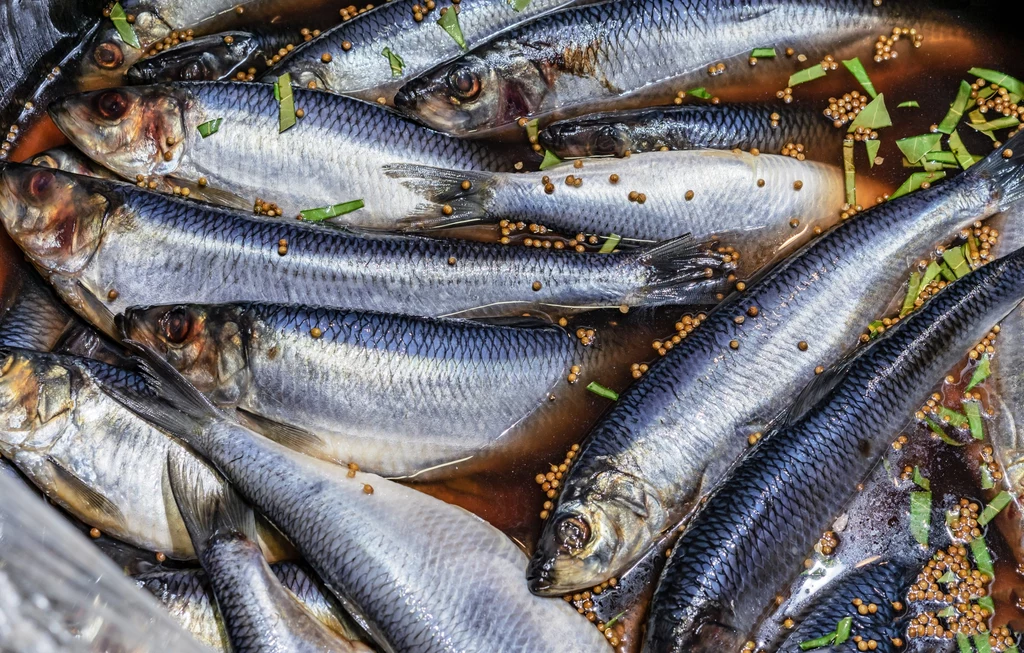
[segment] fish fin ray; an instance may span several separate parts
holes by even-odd
[[[1000,210],[1005,210],[1011,205],[1024,199],[1024,131],[1010,139],[999,149],[991,153],[983,160],[968,169],[967,174],[982,176],[990,180],[1002,189],[1002,195],[1000,199]]]
[[[286,424],[240,409],[236,409],[240,423],[250,429],[273,441],[290,449],[308,456],[323,459],[330,449],[325,441],[318,435],[306,430]],[[330,458],[339,465],[344,462]]]
[[[167,458],[167,471],[171,491],[197,554],[202,555],[211,539],[218,536],[240,534],[253,542],[257,542],[256,535],[255,517],[252,510],[230,487],[225,480],[214,473],[205,473],[202,464],[196,459],[180,450],[170,449]]]
[[[190,200],[198,200],[221,207],[226,207],[250,213],[254,211],[254,202],[247,201],[240,196],[232,192],[207,186],[201,186],[195,182],[167,176],[166,180],[170,183],[171,187],[188,188]]]
[[[488,208],[493,192],[492,187],[496,177],[495,173],[445,169],[405,164],[385,165],[385,174],[400,180],[403,185],[425,198],[426,202],[417,206],[415,210],[399,223],[400,230],[430,230],[482,222],[491,218]],[[471,183],[468,189],[463,189],[463,181]],[[451,208],[450,215],[445,207]]]
[[[126,523],[124,515],[114,502],[93,488],[73,472],[62,465],[58,460],[51,456],[46,456],[45,461],[50,468],[58,484],[62,486],[63,491],[75,496],[80,501],[106,517],[113,522],[122,525]]]
[[[728,284],[727,276],[736,266],[732,263],[725,263],[724,257],[712,251],[715,243],[697,241],[689,233],[678,237],[657,243],[649,247],[631,252],[629,256],[648,270],[647,282],[641,291],[643,299],[664,303],[668,300],[680,304],[717,304],[716,294],[725,292]]]
[[[869,347],[861,347],[846,356],[827,368],[823,373],[814,376],[799,392],[790,406],[782,412],[767,425],[765,433],[791,426],[802,418],[817,404],[832,392],[846,377],[853,364]]]

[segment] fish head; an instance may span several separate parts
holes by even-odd
[[[125,338],[142,343],[162,357],[197,388],[220,406],[233,406],[247,387],[248,369],[245,343],[244,312],[240,307],[228,305],[220,306],[174,305],[168,306],[130,308],[119,320],[120,330]]]
[[[51,117],[68,139],[92,159],[127,178],[168,176],[178,169],[186,148],[185,108],[188,101],[187,91],[164,85],[139,87],[121,87],[68,96],[53,103],[49,109]]]
[[[561,501],[545,525],[527,572],[529,588],[535,594],[546,596],[560,595],[592,587],[619,575],[640,558],[646,546],[656,539],[660,533],[653,531],[647,519],[655,513],[641,485],[629,483],[628,477],[612,472],[601,472],[591,483],[583,484],[589,489]],[[657,516],[652,522],[660,522]]]
[[[633,146],[629,131],[620,123],[613,123],[597,120],[581,120],[554,123],[543,129],[538,135],[540,144],[563,158],[576,158],[592,156],[624,156]]]
[[[92,188],[94,180],[44,167],[8,164],[0,174],[0,220],[12,238],[36,265],[50,273],[73,275],[83,268],[99,247],[104,222],[110,202],[106,197]]]
[[[227,79],[255,65],[260,46],[252,35],[244,32],[229,32],[199,37],[179,44],[138,62],[127,71],[128,80],[133,84],[149,84],[174,81],[213,81]]]
[[[70,419],[73,406],[71,377],[68,370],[50,357],[33,352],[4,348],[0,348],[0,453],[11,459],[17,451],[36,451],[47,448],[62,431]]]
[[[84,48],[77,70],[72,75],[78,90],[86,90],[106,88],[123,84],[128,70],[143,57],[147,48],[158,41],[172,35],[172,30],[159,16],[150,11],[142,10],[134,15],[134,21],[131,26],[139,40],[141,48],[136,48],[124,42],[112,22],[106,20]]]
[[[547,87],[544,77],[531,61],[523,56],[499,47],[483,56],[468,54],[451,64],[408,82],[397,92],[394,103],[397,110],[437,130],[454,135],[462,135],[496,129],[532,114],[539,106]]]
[[[53,148],[36,155],[25,162],[31,165],[59,170],[79,175],[109,178],[114,178],[112,173],[102,168],[72,148]]]

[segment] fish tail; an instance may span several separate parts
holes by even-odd
[[[1000,189],[1000,210],[1005,210],[1012,204],[1024,199],[1024,130],[1008,141],[1000,148],[991,153],[983,160],[973,166],[969,170],[969,174],[984,177]]]
[[[197,554],[201,556],[215,538],[229,536],[241,536],[253,542],[257,541],[254,511],[234,492],[222,477],[209,471],[193,457],[179,450],[170,450],[167,459],[167,470],[171,491]]]
[[[406,164],[397,164],[384,167],[386,175],[400,180],[406,187],[423,196],[426,201],[420,205],[400,223],[400,228],[407,231],[428,230],[482,222],[490,218],[489,209],[496,177],[494,173],[444,169]]]
[[[641,305],[692,304],[717,303],[717,294],[726,292],[729,283],[727,277],[735,268],[735,263],[725,261],[724,256],[713,251],[716,243],[696,241],[689,233],[638,251],[631,256],[646,270],[647,280],[640,292]]]

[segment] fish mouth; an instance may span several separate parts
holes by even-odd
[[[426,87],[425,81],[421,79],[410,81],[399,89],[394,98],[394,105],[396,109],[405,113],[411,113],[416,112],[420,104],[419,97]]]
[[[540,596],[548,596],[553,587],[550,570],[541,560],[541,564],[536,564],[539,559],[535,556],[530,565],[527,571],[526,578],[529,591],[534,594]]]

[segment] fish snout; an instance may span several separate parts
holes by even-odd
[[[419,105],[419,97],[424,92],[427,87],[427,82],[421,79],[417,79],[409,82],[399,89],[394,98],[394,105],[396,109],[405,113],[411,113],[416,111]]]

